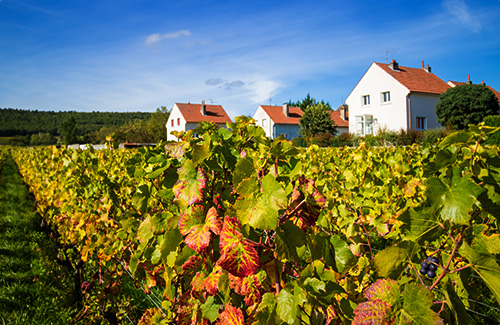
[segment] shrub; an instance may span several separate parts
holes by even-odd
[[[448,132],[446,129],[441,127],[441,128],[430,129],[423,131],[423,138],[422,142],[426,144],[436,144],[438,141],[446,136]]]
[[[398,134],[398,137],[396,143],[398,145],[411,145],[415,143],[421,143],[423,139],[423,132],[421,131],[412,129],[408,130],[401,129]]]
[[[496,127],[500,127],[500,115],[496,115],[492,116],[488,116],[484,118],[484,121],[486,126]],[[500,145],[500,132],[496,132],[496,133],[489,135],[486,139],[486,143],[492,145]]]
[[[380,145],[383,146],[392,146],[396,144],[397,142],[398,136],[398,132],[391,130],[386,127],[382,127],[378,129],[376,136]]]

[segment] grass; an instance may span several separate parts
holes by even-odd
[[[0,325],[7,324],[73,324],[74,315],[78,312],[75,307],[70,289],[72,280],[68,271],[56,262],[57,247],[40,228],[40,216],[36,214],[27,189],[17,171],[17,167],[10,157],[0,172]]]

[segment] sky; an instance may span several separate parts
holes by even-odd
[[[0,108],[11,108],[62,111],[154,112],[158,107],[165,106],[169,109],[177,102],[218,104],[223,106],[231,118],[240,115],[253,115],[259,105],[281,105],[285,102],[303,99],[307,94],[336,108],[344,101],[373,62],[390,62],[393,58],[402,66],[419,68],[423,61],[431,67],[433,73],[445,81],[466,81],[469,73],[473,83],[485,82],[500,92],[500,0],[463,0],[379,1],[365,0],[269,1],[119,0],[0,0]]]

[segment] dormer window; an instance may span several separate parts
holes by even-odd
[[[369,95],[365,95],[363,96],[362,97],[362,106],[369,106],[370,104],[370,97]]]

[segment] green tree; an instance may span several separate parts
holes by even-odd
[[[308,108],[308,107],[316,105],[318,103],[315,99],[310,96],[310,94],[309,92],[306,96],[306,97],[301,100],[295,102],[289,101],[289,105],[295,107],[299,107],[304,113]]]
[[[477,124],[483,121],[486,116],[495,115],[499,113],[500,108],[496,97],[493,92],[484,85],[467,84],[454,87],[449,89],[441,95],[436,106],[436,113],[439,121],[443,126],[461,130],[467,128],[468,124]]]
[[[76,121],[73,115],[70,115],[61,125],[61,134],[62,140],[65,145],[68,145],[76,142],[77,131],[76,126]]]
[[[331,118],[331,110],[329,104],[321,103],[308,106],[299,120],[300,125],[300,129],[299,133],[309,142],[310,141],[319,145],[329,145],[325,142],[331,141],[336,132],[336,127]],[[319,142],[314,140],[315,137]]]
[[[156,112],[152,113],[150,119],[146,122],[146,126],[148,129],[148,131],[151,135],[153,142],[166,141],[167,137],[166,123],[167,123],[170,113],[168,111],[166,106],[162,106],[156,109]]]

